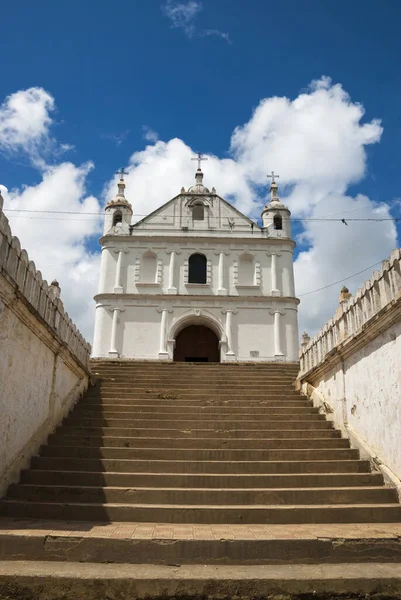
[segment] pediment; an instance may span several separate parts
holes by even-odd
[[[135,224],[134,229],[141,230],[175,230],[184,233],[189,230],[201,231],[242,232],[248,232],[254,228],[260,230],[259,226],[228,202],[216,194],[192,194],[184,193],[177,196],[163,205]],[[203,211],[194,207],[203,205]],[[203,219],[198,216],[203,213]]]

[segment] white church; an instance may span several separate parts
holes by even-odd
[[[96,308],[93,357],[150,360],[201,362],[256,361],[298,361],[297,299],[294,291],[293,252],[296,243],[291,239],[290,211],[279,201],[277,184],[273,174],[269,200],[262,212],[262,228],[218,195],[214,187],[210,190],[204,185],[200,154],[194,184],[188,189],[182,188],[180,193],[143,219],[132,224],[133,208],[125,197],[124,171],[122,169],[117,196],[106,204],[103,236],[99,239],[102,247],[99,289],[95,297]]]

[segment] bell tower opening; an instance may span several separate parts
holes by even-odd
[[[220,362],[220,358],[219,341],[217,335],[209,328],[203,325],[189,325],[177,334],[174,352],[174,361],[179,362]]]

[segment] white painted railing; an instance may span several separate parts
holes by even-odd
[[[71,352],[83,365],[87,366],[91,350],[90,346],[83,337],[67,313],[59,296],[60,290],[58,283],[54,282],[50,285],[43,279],[40,271],[36,269],[35,263],[29,260],[27,252],[21,248],[19,239],[12,235],[8,220],[3,211],[3,199],[0,194],[0,271],[13,285],[17,291],[31,306],[68,348]]]
[[[312,339],[304,332],[299,354],[300,360],[300,374],[308,372],[323,363],[327,355],[344,341],[362,331],[380,312],[384,308],[399,298],[401,294],[401,273],[400,269],[401,255],[401,248],[393,250],[388,260],[384,260],[380,269],[374,272],[370,280],[366,281],[353,297],[343,288],[339,306],[335,314]]]

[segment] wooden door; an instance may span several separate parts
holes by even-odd
[[[220,362],[220,358],[219,341],[215,333],[210,329],[205,326],[199,325],[191,325],[184,329],[177,335],[174,354],[174,360],[180,362]]]

